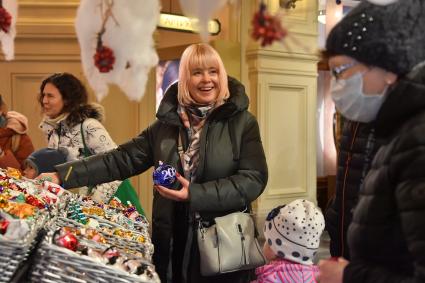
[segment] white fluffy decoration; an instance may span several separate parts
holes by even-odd
[[[16,34],[16,22],[18,11],[18,5],[17,0],[3,0],[3,6],[8,12],[11,16],[12,17],[11,21],[11,25],[8,33],[6,33],[2,30],[0,28],[0,40],[2,48],[5,58],[5,60],[9,61],[14,59],[14,41]]]
[[[369,2],[376,5],[380,5],[383,6],[395,3],[396,2],[400,0],[366,0]]]
[[[149,70],[158,63],[158,56],[154,47],[154,42],[152,36],[156,28],[159,17],[160,7],[158,0],[114,0],[112,11],[113,17],[109,18],[105,26],[106,30],[102,37],[103,45],[113,49],[115,57],[115,63],[112,70],[107,73],[100,73],[94,64],[93,57],[96,51],[97,35],[101,28],[103,15],[107,3],[111,1],[99,0],[81,0],[77,13],[75,24],[78,40],[80,45],[83,70],[90,85],[94,90],[99,101],[108,94],[108,83],[113,83],[119,86],[130,100],[139,101],[143,97]]]
[[[227,2],[227,0],[179,0],[184,14],[189,17],[196,18],[199,20],[199,30],[201,38],[204,42],[208,42],[208,21],[212,18],[214,14],[222,8]]]

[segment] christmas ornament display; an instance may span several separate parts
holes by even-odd
[[[281,41],[288,33],[287,29],[282,26],[279,16],[274,15],[270,15],[267,10],[267,6],[261,1],[259,9],[254,15],[252,22],[252,28],[253,26],[252,35],[253,39],[257,41],[260,40],[263,47],[271,44],[275,41]]]
[[[54,241],[57,245],[73,251],[76,251],[78,246],[78,240],[76,236],[70,232],[63,232],[59,234],[59,235],[55,237]]]
[[[75,201],[74,201],[69,204],[69,206],[68,217],[71,219],[83,224],[87,224],[88,220],[86,216],[83,212],[81,207],[79,203]]]
[[[110,84],[115,84],[123,91],[130,100],[140,101],[144,94],[149,72],[158,62],[158,56],[154,47],[153,35],[159,19],[160,7],[159,0],[128,0],[124,1],[104,0],[80,0],[75,21],[75,28],[81,51],[81,60],[84,73],[98,100],[102,100],[108,93]]]
[[[176,178],[176,169],[173,167],[169,165],[165,164],[160,161],[158,167],[154,170],[153,175],[153,181],[155,185],[160,185],[165,187],[169,187],[175,182]]]
[[[38,282],[48,281],[55,282],[81,281],[81,274],[91,279],[95,278],[102,282],[111,282],[160,283],[159,279],[152,262],[153,247],[148,231],[149,225],[145,217],[139,214],[131,203],[124,204],[114,199],[110,204],[97,203],[88,197],[76,196],[60,187],[47,181],[38,181],[25,178],[12,169],[8,170],[0,169],[0,244],[1,250],[0,265],[12,276],[31,252],[30,248],[36,248],[33,268],[28,275]],[[1,278],[8,282],[12,279],[5,273],[0,272]],[[42,227],[45,233],[39,233]]]
[[[103,45],[101,38],[99,38],[96,50],[94,57],[95,66],[98,68],[101,73],[106,73],[112,70],[115,62],[115,58],[114,53],[112,49],[108,47]]]
[[[114,2],[110,2],[104,14],[103,15],[103,19],[102,26],[100,31],[97,35],[97,43],[96,52],[93,57],[95,65],[101,73],[106,73],[112,70],[114,65],[115,61],[114,51],[109,47],[104,45],[102,41],[102,36],[106,31],[106,23],[110,17],[113,17],[112,11],[113,3]]]

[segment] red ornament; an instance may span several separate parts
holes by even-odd
[[[268,14],[265,3],[261,3],[259,11],[255,13],[252,22],[253,27],[252,36],[255,40],[261,40],[261,46],[265,47],[264,46],[272,44],[275,40],[279,41],[283,39],[288,33],[286,29],[282,25],[279,16],[273,16]]]
[[[114,53],[112,49],[108,47],[103,45],[101,38],[99,37],[95,55],[93,56],[95,65],[99,70],[102,73],[106,73],[112,70],[115,62],[115,58]]]
[[[45,208],[45,204],[40,200],[34,196],[32,195],[27,195],[26,198],[25,202],[40,209],[41,209]]]
[[[76,236],[69,232],[67,232],[64,234],[55,239],[55,243],[59,246],[66,248],[73,251],[76,251],[78,246],[78,240],[76,237]]]
[[[4,31],[6,33],[8,33],[10,29],[12,17],[8,11],[3,7],[0,6],[0,29]]]
[[[115,264],[115,263],[117,259],[120,255],[120,252],[116,248],[112,246],[112,247],[107,248],[103,253],[103,257],[107,259],[109,264]]]
[[[50,198],[50,197],[46,195],[42,197],[43,201],[47,204],[53,204],[57,202],[57,199],[53,198]]]
[[[63,192],[61,189],[61,188],[50,185],[47,188],[48,191],[56,195],[60,196]]]
[[[0,234],[5,234],[7,230],[7,228],[10,222],[8,220],[4,219],[3,219],[1,220],[0,221]]]

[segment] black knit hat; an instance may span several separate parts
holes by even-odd
[[[331,31],[327,39],[326,48],[329,54],[334,55],[344,55],[352,57],[358,61],[367,65],[380,67],[388,71],[401,75],[408,73],[416,65],[425,60],[425,0],[400,0],[392,4],[384,5],[375,5],[367,1],[363,1],[343,18]]]
[[[54,149],[50,148],[43,148],[33,152],[25,161],[25,163],[30,165],[37,171],[37,175],[48,172],[54,172],[56,171],[54,167],[55,166],[66,162],[66,154],[61,150]]]

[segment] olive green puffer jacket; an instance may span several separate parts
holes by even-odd
[[[257,121],[254,116],[247,111],[249,102],[243,86],[236,80],[229,77],[229,90],[231,95],[227,101],[212,112],[207,119],[201,134],[200,147],[200,158],[195,183],[191,183],[189,188],[190,198],[187,203],[181,203],[166,199],[154,191],[152,222],[152,240],[155,247],[154,263],[162,281],[165,282],[169,260],[173,261],[173,282],[180,282],[183,267],[183,277],[191,265],[189,259],[192,248],[192,236],[193,212],[199,212],[204,219],[209,219],[242,209],[257,198],[263,191],[267,182],[268,172]],[[77,187],[124,179],[144,172],[152,166],[158,166],[159,160],[174,167],[182,174],[182,168],[177,150],[179,130],[184,128],[177,112],[177,84],[173,84],[167,91],[157,113],[157,120],[137,137],[113,150],[104,154],[93,156],[81,161],[69,163],[56,167],[65,188]],[[187,148],[188,136],[183,134],[183,146]],[[171,242],[173,242],[172,260],[170,256]],[[199,281],[214,280],[214,276],[207,279]],[[191,267],[189,273],[194,272]]]

